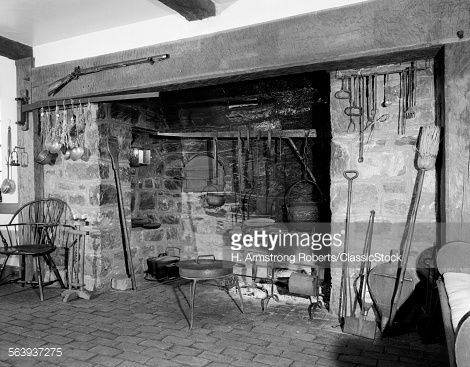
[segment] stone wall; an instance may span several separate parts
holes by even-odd
[[[132,218],[145,217],[162,224],[159,229],[132,228],[132,242],[136,247],[145,248],[146,256],[155,256],[169,246],[178,246],[181,250],[182,258],[193,258],[199,255],[212,254],[221,259],[229,248],[229,232],[240,228],[241,215],[234,216],[232,210],[240,200],[236,140],[218,139],[218,159],[222,171],[218,189],[226,192],[226,200],[223,206],[216,208],[209,207],[204,199],[206,192],[192,192],[185,189],[185,167],[192,158],[199,155],[212,156],[212,149],[207,139],[161,139],[135,130],[133,146],[152,150],[151,165],[132,169]],[[181,91],[162,95],[159,117],[155,119],[157,127],[165,131],[186,132],[223,131],[240,129],[244,132],[249,124],[252,136],[258,131],[265,131],[269,128],[298,129],[316,128],[321,138],[308,140],[306,147],[308,161],[329,201],[329,144],[321,139],[329,139],[328,98],[328,78],[307,74],[293,77],[248,82],[221,87],[205,88],[195,91]],[[251,139],[252,158],[246,154],[247,144],[244,140],[244,160],[253,159],[258,155],[258,163],[254,162],[254,179],[250,179],[251,162],[243,167],[245,189],[250,215],[270,215],[278,221],[283,221],[284,193],[288,187],[302,178],[301,165],[286,141],[273,138],[273,156],[268,160],[266,139]],[[221,102],[191,103],[188,99],[212,100],[221,95],[225,95],[228,101],[239,101],[236,106]],[[304,143],[304,139],[294,139],[300,150]],[[136,117],[137,124],[142,126],[142,121]],[[139,259],[145,263],[145,256]],[[326,215],[329,221],[329,211]]]
[[[81,226],[90,232],[86,247],[85,280],[87,289],[92,290],[98,288],[109,287],[111,278],[125,275],[125,270],[118,213],[116,187],[106,146],[107,136],[109,131],[119,137],[120,154],[119,158],[120,174],[124,203],[130,228],[130,188],[128,155],[131,137],[130,126],[110,118],[107,110],[103,104],[100,108],[93,104],[92,109],[93,118],[86,128],[86,145],[90,150],[90,157],[88,161],[78,160],[79,161],[66,160],[60,154],[54,166],[46,166],[44,170],[44,177],[45,197],[58,197],[67,202],[71,209],[73,216],[87,221],[88,225],[84,227],[85,221],[74,221],[73,223]]]
[[[416,118],[407,120],[405,135],[398,135],[397,130],[399,87],[399,74],[390,74],[388,88],[392,104],[385,108],[380,106],[377,115],[390,114],[386,121],[377,124],[369,142],[364,145],[364,163],[358,163],[358,132],[347,132],[349,118],[344,113],[344,109],[348,104],[348,100],[340,100],[334,97],[335,92],[341,89],[341,81],[331,74],[331,93],[330,106],[332,130],[331,179],[331,194],[332,232],[339,232],[344,229],[347,199],[347,181],[343,176],[343,170],[358,170],[359,176],[353,183],[353,197],[351,209],[351,227],[349,251],[355,254],[362,254],[367,224],[371,210],[376,210],[375,229],[372,244],[372,253],[378,252],[387,255],[392,250],[399,250],[405,223],[409,208],[417,172],[414,166],[415,147],[420,126],[435,123],[434,79],[432,69],[418,72],[417,101]],[[431,171],[426,174],[418,212],[416,229],[410,255],[409,268],[417,268],[417,259],[425,249],[433,246],[436,239],[436,171]],[[341,273],[340,264],[332,264],[332,311],[336,312]],[[378,95],[379,105],[383,98],[383,77],[378,78]],[[384,67],[361,69],[365,73],[370,72],[381,72]],[[365,143],[368,139],[369,129],[365,133]],[[343,248],[334,248],[334,252],[339,253]],[[359,264],[349,264],[356,270]],[[424,66],[424,62],[418,62],[419,67]]]

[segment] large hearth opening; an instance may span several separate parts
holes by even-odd
[[[244,293],[266,295],[262,284],[271,276],[273,264],[279,262],[276,269],[280,271],[293,265],[295,269],[303,267],[308,274],[317,266],[316,262],[291,260],[302,250],[297,246],[284,253],[272,248],[245,248],[241,251],[233,249],[233,235],[251,234],[255,231],[276,232],[291,221],[308,223],[292,231],[311,233],[313,222],[329,224],[330,220],[329,198],[331,126],[329,116],[329,73],[317,72],[230,83],[161,93],[158,99],[133,103],[116,103],[111,105],[111,117],[128,121],[132,129],[130,181],[131,189],[132,243],[142,254],[139,264],[145,270],[147,258],[165,252],[168,246],[180,249],[182,259],[193,259],[201,255],[214,255],[216,259],[234,260],[237,264],[237,273],[244,275]],[[143,162],[145,154],[151,157],[148,162]],[[275,255],[267,260],[265,255]],[[322,269],[322,280],[326,277]]]
[[[86,252],[85,282],[90,290],[109,287],[113,279],[127,279],[124,259],[113,169],[107,149],[107,140],[115,137],[119,145],[119,172],[134,268],[136,275],[152,280],[151,261],[163,253],[174,252],[183,260],[205,255],[236,262],[235,273],[241,275],[243,293],[261,298],[274,295],[289,302],[310,302],[287,291],[291,272],[312,275],[322,303],[333,312],[338,311],[341,285],[345,272],[339,256],[344,252],[345,226],[348,198],[348,183],[344,171],[358,171],[353,184],[350,209],[349,254],[362,255],[371,211],[375,211],[375,230],[372,237],[372,254],[388,255],[392,251],[400,251],[400,244],[414,191],[416,146],[420,127],[435,124],[435,78],[432,60],[417,61],[328,71],[309,72],[252,79],[220,82],[203,86],[187,85],[183,88],[160,91],[158,97],[109,101],[88,106],[91,117],[83,138],[90,151],[89,160],[67,160],[59,155],[55,164],[44,168],[45,195],[60,197],[68,203],[76,218],[89,221],[90,239]],[[418,225],[408,263],[416,268],[435,240],[438,192],[436,176],[429,173],[424,180],[417,220]],[[348,261],[351,284],[359,275],[360,262]],[[281,235],[283,243],[262,236]],[[381,263],[383,258],[374,258],[371,267]],[[309,234],[308,243],[301,241],[304,234]]]

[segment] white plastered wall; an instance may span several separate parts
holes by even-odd
[[[102,31],[82,35],[33,47],[33,51],[36,66],[40,66],[100,55],[120,51],[193,37],[270,21],[316,11],[364,2],[363,0],[239,0],[216,16],[199,21],[189,22],[177,14],[169,16],[131,24],[125,26],[112,28]]]
[[[16,98],[16,69],[14,61],[0,56],[0,145],[0,168],[2,172],[0,172],[1,183],[7,176],[7,167],[6,163],[7,157],[7,133],[9,124],[11,125],[12,135],[12,146],[17,145],[16,134],[17,128],[15,123],[17,114],[15,96]],[[18,194],[16,190],[14,194],[2,194],[3,203],[18,203]],[[4,224],[10,219],[10,215],[4,215],[0,214],[0,224]],[[12,166],[12,179],[17,183],[17,168]]]

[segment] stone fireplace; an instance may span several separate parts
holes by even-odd
[[[379,109],[378,114],[388,114],[388,118],[377,125],[364,150],[364,163],[357,163],[358,133],[347,132],[348,119],[343,112],[348,100],[338,100],[334,95],[341,87],[341,80],[336,78],[337,72],[321,72],[300,74],[175,91],[162,92],[158,99],[106,103],[93,105],[93,123],[85,137],[92,154],[89,161],[66,161],[59,158],[56,165],[44,169],[45,196],[57,196],[67,201],[76,217],[89,221],[90,237],[87,248],[86,281],[88,289],[103,289],[110,286],[111,279],[125,276],[114,179],[106,147],[107,134],[111,132],[120,139],[120,171],[135,272],[142,277],[147,267],[146,259],[164,252],[169,245],[180,248],[183,260],[210,253],[222,258],[228,245],[230,231],[239,229],[241,217],[233,214],[232,207],[241,201],[237,165],[237,139],[218,139],[217,190],[225,192],[225,204],[216,208],[209,207],[204,198],[214,171],[194,176],[198,170],[197,159],[213,168],[213,139],[166,137],[157,133],[236,131],[249,127],[254,134],[272,129],[295,130],[316,129],[317,138],[312,139],[294,138],[321,187],[327,207],[321,213],[321,221],[331,226],[331,233],[343,230],[346,210],[347,183],[343,177],[344,169],[357,169],[360,177],[355,181],[352,214],[353,227],[350,248],[361,254],[369,211],[375,209],[378,226],[373,238],[373,250],[386,253],[398,248],[413,188],[416,172],[413,163],[419,126],[434,123],[435,106],[433,69],[418,73],[416,117],[408,120],[406,135],[397,135],[397,116],[399,89],[397,74],[389,74],[388,93],[392,103],[389,107]],[[279,221],[285,220],[283,209],[285,191],[294,183],[306,176],[301,163],[287,142],[273,139],[275,157],[268,161],[266,139],[251,139],[252,160],[256,179],[248,175],[245,184],[247,205],[252,215],[269,216]],[[414,242],[412,255],[414,260],[435,241],[436,203],[436,178],[434,174],[427,174],[418,219],[430,230],[420,231]],[[341,268],[332,264],[331,270],[322,275],[332,287],[331,310],[335,310],[339,289]],[[129,167],[129,153],[132,146],[151,151],[150,164],[137,167]],[[161,225],[158,229],[132,228],[131,219],[142,218]],[[399,65],[387,65],[360,70],[381,73]],[[378,88],[378,101],[383,100],[383,88]],[[188,185],[187,177],[193,177],[194,184]]]

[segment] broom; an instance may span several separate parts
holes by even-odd
[[[425,173],[425,172],[434,168],[439,148],[440,140],[440,126],[429,125],[421,128],[418,142],[417,151],[416,167],[418,170],[415,186],[410,207],[409,215],[407,221],[403,237],[402,254],[402,258],[398,265],[398,284],[393,299],[389,322],[392,323],[396,315],[402,291],[412,239],[413,239],[414,229]]]

